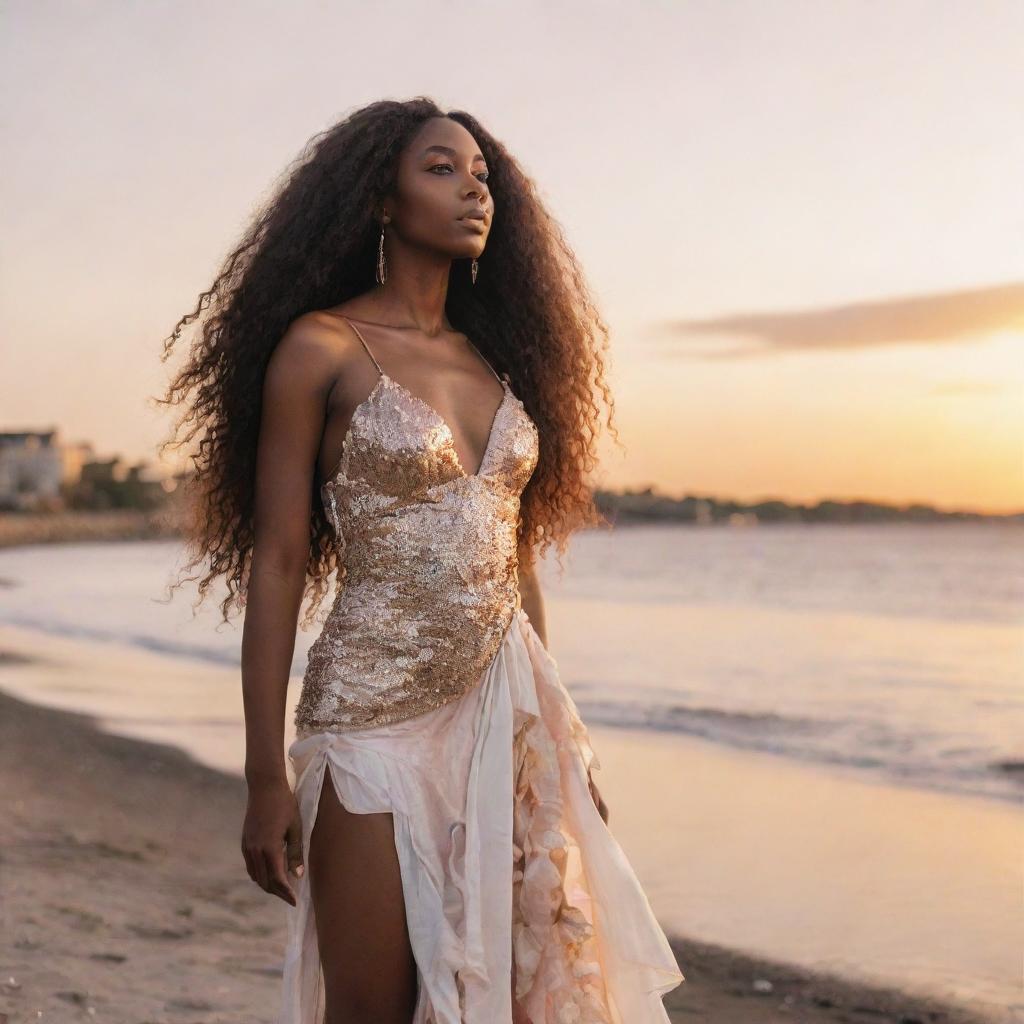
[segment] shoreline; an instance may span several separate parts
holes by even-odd
[[[176,1019],[205,1022],[275,1021],[287,905],[259,889],[247,876],[238,846],[246,794],[244,778],[202,764],[174,746],[104,732],[94,716],[36,705],[0,691],[0,769],[9,807],[3,846],[2,896],[6,914],[0,1008],[11,1020],[65,1019],[72,1010],[127,1022],[172,1012]],[[788,1018],[806,1024],[837,1022],[980,1024],[996,1019],[962,1007],[751,956],[682,935],[669,934],[686,980],[663,999],[673,1023],[766,1024]],[[33,659],[0,651],[0,666],[16,670]]]
[[[169,506],[151,510],[133,509],[113,509],[101,511],[65,510],[43,513],[0,513],[0,550],[42,544],[61,544],[147,540],[181,539],[183,526],[182,515],[175,507]]]
[[[42,544],[59,544],[153,540],[183,540],[185,523],[183,511],[172,503],[155,509],[64,510],[45,513],[28,512],[18,513],[0,511],[0,550]],[[1024,524],[1024,512],[999,514],[975,513],[942,513],[922,519],[896,517],[877,520],[813,519],[791,518],[752,520],[741,513],[707,522],[632,509],[628,502],[614,506],[613,528],[646,527],[672,527],[741,529],[783,527],[947,526],[968,525],[999,526],[1020,529]]]

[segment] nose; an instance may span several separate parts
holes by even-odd
[[[486,183],[483,182],[473,174],[470,174],[468,181],[468,190],[466,190],[465,195],[467,198],[475,195],[485,197],[490,193]]]
[[[475,193],[471,190],[465,198],[469,206],[475,210],[482,212],[485,216],[489,215],[491,205],[485,189],[477,189]]]

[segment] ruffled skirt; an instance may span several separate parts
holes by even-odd
[[[323,782],[328,772],[341,804],[352,813],[390,812],[393,817],[410,940],[417,968],[418,996],[412,1024],[513,1024],[513,997],[518,1005],[515,1020],[542,1024],[668,1024],[661,996],[685,980],[627,857],[598,813],[588,786],[588,770],[600,767],[574,702],[523,608],[519,608],[480,684],[459,699],[406,721],[371,729],[318,733],[296,739],[289,749],[303,826],[303,863],[308,865],[309,845]],[[307,873],[292,882],[297,906],[289,906],[280,1024],[323,1024],[324,988]]]

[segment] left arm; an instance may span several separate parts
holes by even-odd
[[[548,646],[544,601],[535,563],[520,551],[519,568],[519,589],[522,606],[546,650]],[[588,783],[592,797],[602,819],[607,825],[608,819],[608,809],[588,770]]]

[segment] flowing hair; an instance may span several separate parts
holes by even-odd
[[[607,403],[607,425],[619,441],[612,419],[613,400],[604,377],[609,335],[562,229],[539,200],[536,187],[505,147],[465,111],[442,111],[430,98],[420,96],[407,101],[382,100],[368,104],[309,140],[204,292],[163,343],[162,362],[169,358],[184,329],[199,319],[186,363],[175,375],[158,404],[186,406],[159,452],[198,440],[189,455],[193,470],[186,486],[186,571],[206,562],[198,578],[198,604],[218,577],[224,577],[228,593],[220,605],[223,622],[244,606],[254,540],[254,479],[264,377],[271,355],[290,324],[303,313],[335,306],[374,288],[379,225],[372,210],[396,185],[398,157],[422,124],[430,118],[449,117],[470,131],[487,163],[496,212],[475,285],[471,281],[468,258],[452,262],[445,310],[453,327],[468,336],[499,372],[505,372],[539,431],[539,462],[522,495],[519,534],[521,564],[527,565],[554,543],[560,564],[574,529],[608,524],[596,506],[588,476],[595,467],[600,411],[595,392]],[[304,599],[310,598],[306,629],[327,591],[329,574],[341,566],[319,493],[313,495]]]

